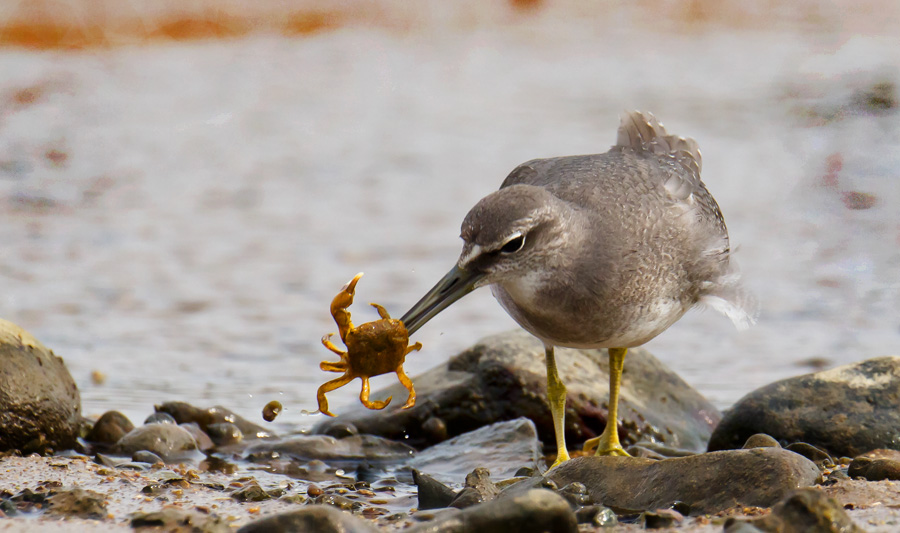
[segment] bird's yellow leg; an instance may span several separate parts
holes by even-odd
[[[362,389],[360,395],[360,400],[363,405],[369,409],[378,410],[384,409],[391,401],[393,397],[389,397],[384,401],[369,401],[370,388],[368,376],[360,376],[362,383]]]
[[[333,417],[336,416],[328,411],[328,403],[325,394],[326,393],[341,387],[347,384],[354,378],[346,375],[327,382],[320,386],[317,392],[317,399],[320,413]]]
[[[596,456],[629,456],[619,442],[617,426],[618,418],[617,413],[620,384],[627,348],[609,348],[610,383],[610,394],[606,427],[599,437],[585,441],[584,450],[588,451],[596,445]]]
[[[556,365],[553,345],[545,345],[545,352],[547,372],[548,390],[548,397],[554,428],[557,445],[557,460],[551,465],[551,469],[565,461],[570,460],[565,441],[565,430],[564,425],[566,397],[566,388],[559,377]]]

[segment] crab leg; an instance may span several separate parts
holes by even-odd
[[[332,391],[345,385],[355,378],[347,376],[343,376],[327,382],[320,386],[317,392],[317,399],[320,413],[333,417],[337,416],[328,411],[328,403],[324,393]]]
[[[383,409],[389,404],[393,397],[389,397],[384,401],[370,401],[369,398],[370,389],[368,376],[360,376],[362,381],[362,391],[361,389],[360,399],[364,406],[370,409],[377,410]]]
[[[399,380],[409,392],[408,399],[402,409],[407,409],[413,407],[416,401],[416,393],[412,382],[406,374],[401,366],[397,368],[396,373]]]
[[[391,318],[387,310],[382,306],[378,304],[374,303],[370,303],[369,305],[375,308],[382,319],[391,319]]]
[[[331,351],[339,355],[343,358],[347,353],[337,348],[330,340],[334,333],[330,333],[322,337],[322,344]]]

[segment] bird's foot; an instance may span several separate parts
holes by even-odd
[[[569,460],[570,456],[566,450],[562,450],[557,454],[557,458],[548,470],[551,470],[559,465],[564,462]]]
[[[583,451],[588,452],[596,448],[595,456],[617,456],[630,457],[630,455],[626,452],[617,439],[613,439],[605,438],[605,434],[600,436],[590,439],[585,442],[583,447]]]

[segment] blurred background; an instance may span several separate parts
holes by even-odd
[[[286,408],[277,424],[295,428],[315,423],[315,389],[336,375],[319,371],[318,362],[335,358],[318,340],[336,328],[328,310],[332,296],[356,273],[364,270],[352,316],[358,324],[378,317],[365,303],[378,301],[398,318],[454,264],[460,250],[459,224],[472,204],[497,188],[511,168],[531,158],[603,152],[614,142],[620,112],[637,108],[655,113],[673,133],[697,138],[704,155],[703,179],[721,204],[747,285],[758,297],[762,310],[758,326],[740,333],[715,312],[692,312],[647,347],[722,409],[755,388],[781,378],[900,351],[900,120],[897,83],[900,76],[900,3],[888,0],[829,1],[656,0],[584,3],[573,0],[341,1],[309,0],[0,0],[0,315],[28,330],[65,359],[79,386],[87,416],[118,408],[138,423],[165,399],[226,406],[257,422],[263,404],[277,398]],[[426,348],[410,356],[405,368],[415,376],[488,335],[517,327],[483,289],[443,312],[415,336]],[[335,413],[357,399],[357,382],[329,395]],[[392,375],[374,379],[374,388],[397,379]]]

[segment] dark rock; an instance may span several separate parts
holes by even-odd
[[[829,454],[814,446],[804,442],[797,442],[784,447],[786,449],[799,454],[821,466],[828,465],[834,465],[835,461]]]
[[[313,501],[314,504],[323,504],[347,511],[353,511],[361,509],[364,503],[336,494],[327,493],[317,496]]]
[[[483,465],[490,465],[492,471],[497,479],[512,478],[520,467],[538,468],[542,462],[541,447],[534,424],[526,418],[519,418],[514,420],[498,423],[461,435],[420,452],[410,459],[408,466],[424,472],[443,482],[452,483],[462,483],[469,472]]]
[[[568,504],[562,497],[548,490],[537,489],[509,498],[498,499],[468,508],[456,513],[440,515],[433,521],[415,525],[404,530],[407,533],[464,533],[484,531],[494,533],[576,533],[578,529],[575,516]]]
[[[46,500],[50,507],[48,512],[53,515],[60,516],[71,516],[79,518],[87,518],[99,520],[105,520],[109,514],[106,510],[106,497],[100,493],[79,488],[55,492]]]
[[[413,469],[413,478],[414,482],[417,486],[418,508],[419,511],[448,507],[455,497],[456,493],[452,488],[417,470]]]
[[[341,511],[328,505],[309,505],[300,510],[277,514],[254,521],[240,528],[237,533],[283,533],[304,532],[329,533],[376,533],[378,530],[363,519]]]
[[[857,457],[851,462],[847,471],[847,475],[853,478],[860,477],[870,481],[893,480],[900,480],[900,451],[894,450],[874,450]]]
[[[216,446],[226,446],[236,444],[243,440],[243,435],[240,429],[234,423],[218,423],[207,425],[206,432],[209,437]]]
[[[339,439],[323,435],[303,435],[277,440],[260,441],[249,446],[246,450],[247,455],[255,455],[276,452],[282,456],[288,456],[296,460],[307,461],[315,459],[332,463],[337,462],[357,463],[365,461],[372,463],[397,463],[405,461],[414,454],[415,450],[406,444],[370,435],[357,435]]]
[[[80,396],[75,383],[61,358],[55,355],[27,332],[10,322],[0,319],[0,451],[19,450],[27,453],[69,449],[75,446],[81,422]]]
[[[168,533],[226,533],[234,530],[229,525],[228,521],[216,515],[187,510],[172,506],[158,511],[144,513],[140,512],[132,515],[130,524],[133,529],[151,528],[155,531],[164,531]]]
[[[413,409],[401,410],[399,401],[378,413],[357,405],[340,415],[341,422],[351,422],[362,432],[399,440],[408,435],[410,444],[419,448],[435,444],[433,428],[423,426],[432,418],[441,419],[450,437],[499,421],[525,416],[535,422],[542,442],[550,444],[555,442],[552,421],[546,397],[546,372],[543,343],[521,330],[486,338],[439,367],[413,378],[419,398]],[[642,440],[655,440],[673,447],[697,451],[704,449],[710,434],[720,417],[719,412],[698,393],[643,348],[628,349],[619,405],[620,437],[625,447]],[[600,434],[605,427],[607,413],[605,405],[608,397],[608,356],[605,350],[557,349],[557,362],[561,376],[567,387],[566,434],[568,443],[573,446]],[[405,397],[405,390],[398,384],[378,392],[376,396]],[[318,423],[313,432],[324,433],[335,421],[331,419]]]
[[[240,502],[258,502],[267,500],[273,497],[261,488],[256,481],[253,481],[233,492],[232,491],[231,497]]]
[[[778,448],[754,448],[756,449],[719,452],[655,461],[641,458],[588,456],[572,459],[551,470],[547,476],[561,486],[576,481],[584,483],[594,501],[613,508],[640,510],[653,510],[670,507],[676,502],[682,502],[690,506],[690,512],[694,515],[718,512],[736,505],[768,507],[780,500],[789,491],[814,484],[819,476],[819,470],[812,462],[797,454]]]
[[[140,450],[133,453],[132,457],[132,461],[142,463],[147,463],[151,465],[164,462],[161,457],[154,453],[146,450]]]
[[[246,438],[264,438],[274,436],[273,432],[249,421],[226,408],[219,406],[204,409],[195,407],[184,402],[167,402],[160,405],[155,406],[155,411],[169,414],[180,424],[194,422],[198,424],[200,428],[206,432],[209,425],[220,423],[230,423],[235,424]]]
[[[588,506],[594,503],[585,485],[579,482],[573,482],[561,488],[556,492],[562,497],[567,500],[572,508],[577,510],[578,508]]]
[[[173,424],[177,424],[177,422],[173,416],[167,413],[163,412],[155,412],[150,415],[144,420],[144,424],[163,423]]]
[[[328,430],[323,433],[324,434],[339,439],[360,434],[355,425],[341,421],[337,421],[329,426]]]
[[[726,524],[726,531],[730,532],[743,531],[735,528],[734,524],[747,523],[763,532],[776,533],[804,533],[808,532],[825,533],[862,533],[862,529],[855,525],[839,503],[815,488],[804,488],[793,492],[773,507],[769,515],[753,520],[740,520],[730,519]]]
[[[188,431],[192,436],[197,444],[197,448],[202,451],[206,451],[215,447],[215,445],[210,437],[200,428],[198,424],[192,422],[188,423],[179,424],[182,428]]]
[[[197,452],[196,442],[188,431],[178,426],[167,424],[150,424],[136,428],[124,436],[112,449],[113,453],[131,456],[136,452],[143,450],[152,452],[167,462],[174,462],[187,459],[196,458]]]
[[[602,505],[592,505],[580,508],[576,512],[576,519],[579,524],[588,524],[592,526],[601,528],[612,527],[618,524],[616,513],[609,508]]]
[[[713,433],[708,448],[714,450],[737,448],[754,433],[765,433],[783,442],[805,442],[836,455],[856,456],[867,451],[880,448],[897,448],[900,444],[900,357],[881,357],[820,372],[783,380],[751,392],[730,409]]]
[[[761,433],[756,433],[758,434],[751,435],[746,441],[742,447],[742,449],[749,449],[763,447],[781,447],[780,443],[769,435]]]
[[[661,509],[654,511],[647,511],[641,514],[640,523],[646,529],[658,529],[675,527],[685,519],[682,514],[672,509]]]
[[[132,422],[123,414],[117,411],[108,411],[101,416],[93,426],[87,436],[88,442],[101,443],[111,445],[115,444],[123,436],[134,428]]]
[[[490,472],[484,468],[477,468],[467,475],[464,488],[458,493],[449,506],[455,508],[462,509],[486,502],[495,499],[500,492],[499,488],[490,480]]]

